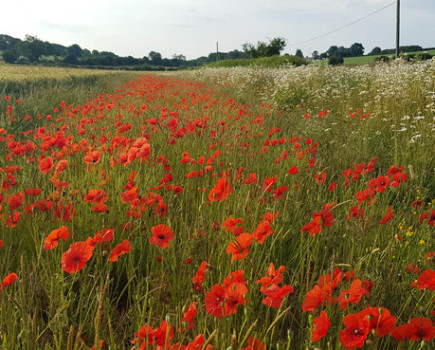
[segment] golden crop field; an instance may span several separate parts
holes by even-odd
[[[0,81],[4,80],[13,81],[21,81],[31,79],[62,79],[74,77],[79,77],[114,74],[120,73],[117,71],[113,71],[93,69],[71,68],[36,66],[18,65],[0,64]]]

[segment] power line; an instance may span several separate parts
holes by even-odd
[[[288,44],[288,46],[294,46],[304,44],[324,37],[341,30],[352,25],[365,19],[386,9],[387,8],[392,6],[396,4],[396,1],[393,2],[371,13],[352,22],[347,24],[328,32],[310,39],[304,41],[293,43]]]

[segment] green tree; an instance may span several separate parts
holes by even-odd
[[[286,45],[286,39],[278,37],[271,40],[269,40],[269,44],[261,41],[258,42],[256,48],[253,44],[247,43],[243,44],[242,47],[246,57],[252,58],[267,57],[278,55],[283,51]]]
[[[249,43],[244,43],[242,46],[242,48],[246,56],[250,58],[258,58],[257,51],[254,45]]]
[[[184,55],[180,54],[179,55],[175,54],[172,57],[172,59],[182,61],[186,61],[186,57]]]
[[[338,47],[334,45],[333,46],[329,46],[331,47],[326,51],[328,57],[336,56],[336,55],[338,51]]]
[[[12,49],[10,50],[6,50],[2,52],[2,59],[7,63],[16,63],[17,59],[18,59],[18,55],[16,51],[17,50]]]
[[[150,62],[151,64],[156,65],[160,65],[162,62],[162,57],[160,53],[159,52],[151,51],[148,56],[149,56]]]
[[[26,35],[25,40],[18,43],[17,46],[17,52],[19,56],[24,56],[32,63],[38,62],[39,59],[44,52],[44,43],[35,36]]]
[[[365,50],[362,44],[360,43],[355,43],[351,45],[350,50],[351,56],[362,56],[364,54],[364,50]]]
[[[14,38],[8,35],[1,34],[0,37],[0,51],[6,50],[10,50],[15,49],[16,45],[22,40],[15,38]]]
[[[67,48],[68,50],[68,54],[77,58],[82,56],[82,53],[83,51],[79,45],[75,44],[73,44]]]
[[[66,56],[63,60],[64,63],[69,64],[78,64],[78,60],[77,57],[71,54],[70,54]]]
[[[281,53],[284,49],[287,43],[285,39],[281,37],[277,37],[269,41],[268,50],[268,56],[271,56],[280,55]]]
[[[380,55],[382,52],[381,48],[379,47],[374,47],[370,53],[367,55]]]
[[[320,58],[319,54],[320,53],[316,50],[312,52],[312,56],[314,60],[316,60]]]
[[[303,54],[301,50],[302,49],[297,49],[295,53],[295,56],[302,58],[304,58]]]

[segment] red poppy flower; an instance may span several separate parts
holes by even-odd
[[[424,289],[435,290],[435,270],[429,269],[425,271],[418,277],[416,284],[413,284],[413,287],[420,289]]]
[[[35,196],[39,195],[42,191],[40,188],[36,188],[32,189],[33,188],[27,188],[29,189],[25,189],[25,191],[26,195],[31,196]]]
[[[262,191],[265,192],[270,192],[272,191],[272,187],[277,181],[277,176],[276,174],[273,178],[271,177],[266,177],[264,181],[263,182],[263,187]]]
[[[427,224],[431,226],[434,226],[435,224],[435,209],[431,209],[431,211],[429,212],[425,212],[421,213],[420,218],[420,223],[422,223],[425,221],[427,221]]]
[[[335,181],[331,183],[328,190],[329,192],[333,192],[335,189],[337,185],[337,184]]]
[[[241,232],[238,231],[243,230],[243,227],[241,226],[237,226],[238,224],[243,225],[244,222],[243,221],[241,218],[237,218],[235,219],[231,217],[228,217],[221,225],[222,227],[226,227],[226,232],[234,232],[235,237],[236,236],[240,235],[243,231]]]
[[[11,209],[14,210],[18,208],[21,204],[25,196],[23,192],[20,192],[16,193],[10,197],[9,196],[9,201],[8,203]]]
[[[118,260],[119,256],[120,256],[127,253],[131,251],[132,247],[131,243],[126,239],[124,241],[116,246],[115,247],[111,252],[110,256],[108,259],[108,261],[112,261],[113,262]]]
[[[183,159],[182,157],[181,162],[181,163],[185,164],[190,162],[190,158],[191,158],[189,153],[187,152],[182,152]]]
[[[199,303],[195,302],[191,302],[188,309],[184,312],[183,317],[181,321],[184,322],[188,322],[188,326],[187,328],[189,329],[193,327],[193,319],[198,309],[196,306]]]
[[[272,222],[276,220],[279,214],[279,212],[273,213],[271,212],[267,212],[260,217],[264,220],[266,220],[272,223]]]
[[[332,207],[332,205],[330,204],[325,204],[324,207],[324,209],[319,212],[310,214],[314,218],[315,218],[320,216],[322,220],[322,223],[325,228],[328,227],[332,226],[334,222],[334,216],[332,212],[330,211]]]
[[[364,209],[357,206],[352,206],[349,213],[346,217],[346,220],[350,220],[352,218],[358,218],[363,217],[364,213]]]
[[[369,296],[369,292],[365,289],[362,286],[362,281],[359,279],[355,279],[357,280],[353,281],[349,290],[343,290],[338,298],[336,298],[336,301],[338,301],[342,310],[346,310],[345,309],[348,303],[354,304],[358,303],[361,299],[363,295]]]
[[[323,227],[322,227],[320,222],[321,220],[321,216],[317,216],[313,218],[313,221],[312,221],[307,224],[306,224],[301,228],[301,232],[309,231],[309,234],[312,238],[316,234],[323,232]]]
[[[264,277],[256,281],[256,283],[262,283],[261,288],[262,290],[268,286],[272,284],[280,284],[283,279],[283,275],[282,275],[285,271],[285,266],[280,266],[276,271],[273,262],[271,262],[268,268],[267,272],[267,276]]]
[[[162,248],[166,248],[169,246],[169,242],[174,239],[174,235],[172,229],[165,225],[161,224],[153,227],[151,229],[153,235],[149,238],[149,242],[152,244],[160,246]]]
[[[85,242],[80,241],[71,245],[69,249],[62,255],[61,262],[62,267],[65,272],[70,273],[74,273],[80,271],[84,267],[86,263],[92,256],[93,252],[93,248]]]
[[[265,350],[266,348],[264,343],[260,340],[254,337],[250,337],[247,342],[248,347],[242,348],[242,350]]]
[[[252,237],[257,240],[259,244],[263,244],[265,240],[266,237],[270,235],[275,233],[275,231],[271,229],[271,225],[269,221],[265,220],[261,221],[253,232]]]
[[[228,177],[222,177],[217,180],[217,181],[216,185],[211,189],[208,195],[208,199],[212,202],[221,201],[225,200],[231,193],[233,189],[232,185],[227,178]]]
[[[89,193],[84,196],[84,202],[86,203],[88,202],[96,204],[103,203],[105,203],[107,201],[108,197],[107,193],[103,190],[101,189],[92,189],[87,192]]]
[[[385,215],[382,220],[381,218],[380,224],[384,224],[390,220],[391,220],[391,217],[392,219],[394,213],[392,208],[390,205],[387,209],[386,215]]]
[[[229,243],[229,244],[226,249],[227,254],[233,254],[231,260],[232,263],[235,260],[242,260],[249,254],[249,250],[248,247],[252,244],[253,240],[253,239],[250,233],[243,233],[237,237],[236,238],[233,242]]]
[[[3,280],[3,286],[6,287],[14,282],[18,277],[16,273],[9,273]]]
[[[207,262],[205,261],[203,261],[200,266],[198,270],[192,280],[192,281],[194,285],[194,289],[198,291],[202,291],[203,289],[202,285],[205,280],[205,273],[207,266]]]
[[[224,317],[224,311],[223,307],[225,304],[226,293],[225,288],[217,284],[212,286],[211,291],[206,293],[204,302],[205,304],[206,312],[211,315],[220,318]]]
[[[381,193],[385,192],[387,186],[388,187],[390,185],[391,181],[389,177],[390,176],[380,176],[376,178],[369,181],[368,186],[370,188],[379,193]]]
[[[103,242],[108,242],[112,240],[114,236],[113,234],[115,230],[116,229],[105,228],[100,230],[95,234],[93,238],[92,237],[88,237],[87,241],[86,239],[87,244],[93,247]]]
[[[291,285],[285,285],[281,287],[280,287],[276,284],[271,284],[271,285],[265,288],[262,292],[267,297],[261,302],[264,304],[270,307],[274,307],[276,308],[281,306],[282,302],[282,301],[288,294],[293,293],[294,289]]]
[[[296,166],[291,167],[288,171],[288,173],[292,175],[296,175],[298,172],[298,167]]]
[[[317,341],[321,339],[326,335],[328,330],[330,326],[330,321],[328,317],[326,312],[322,311],[321,312],[319,317],[315,317],[313,323],[313,327],[311,341],[313,342]]]
[[[257,177],[258,176],[254,173],[250,173],[248,176],[248,177],[245,178],[244,183],[248,185],[252,184],[256,184],[258,182]]]
[[[359,317],[355,314],[351,314],[344,317],[343,323],[347,327],[339,332],[340,336],[339,337],[341,343],[346,349],[351,350],[362,347],[367,337],[369,330],[370,323],[368,319]]]
[[[55,169],[55,173],[58,174],[62,173],[66,168],[68,164],[68,161],[64,159],[58,162]]]
[[[53,166],[53,159],[50,157],[46,157],[39,161],[39,163],[38,167],[41,173],[45,175],[48,174]]]
[[[407,265],[405,269],[406,272],[410,274],[416,274],[420,273],[420,269],[415,265],[411,263],[407,264]]]
[[[96,164],[100,161],[101,151],[89,151],[91,152],[87,152],[84,158],[84,162],[88,164]]]
[[[18,222],[21,216],[20,212],[11,212],[11,216],[10,214],[6,219],[5,223],[6,227],[16,227],[16,225]]]
[[[389,310],[385,308],[381,307],[368,307],[360,312],[356,315],[363,318],[367,318],[370,322],[370,330],[374,330],[378,337],[383,337],[391,333],[395,326],[396,322],[396,317],[392,316]]]
[[[226,287],[226,301],[224,307],[224,311],[225,315],[231,315],[236,313],[239,305],[244,305],[246,302],[245,294],[246,296],[248,294],[248,290],[246,286],[246,282],[244,280],[242,283],[238,282],[234,282]],[[223,284],[224,288],[226,286]]]
[[[302,308],[303,312],[314,311],[316,307],[320,305],[325,302],[330,303],[332,302],[332,292],[338,285],[341,281],[343,276],[341,270],[338,268],[336,268],[332,277],[330,274],[325,274],[321,276],[318,281],[318,284],[313,287],[314,288],[307,293],[303,303]]]
[[[69,236],[69,232],[67,227],[66,226],[62,226],[58,229],[53,230],[44,240],[45,243],[43,247],[43,249],[47,250],[51,250],[55,248],[58,244],[58,239],[68,240]]]
[[[415,341],[414,340],[420,341],[424,340],[429,341],[435,337],[435,328],[432,324],[431,320],[427,318],[412,318],[409,324],[404,324],[395,328],[390,335],[399,341],[399,345],[403,340]]]
[[[99,203],[97,204],[91,209],[93,212],[97,212],[102,213],[100,212],[106,213],[108,212],[108,208],[106,204],[104,203]]]
[[[14,175],[9,174],[8,173],[2,183],[2,190],[4,190],[5,191],[14,186],[17,185],[16,178]]]

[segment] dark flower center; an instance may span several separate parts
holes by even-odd
[[[355,328],[353,331],[354,335],[361,335],[363,333],[361,329],[359,328]]]

